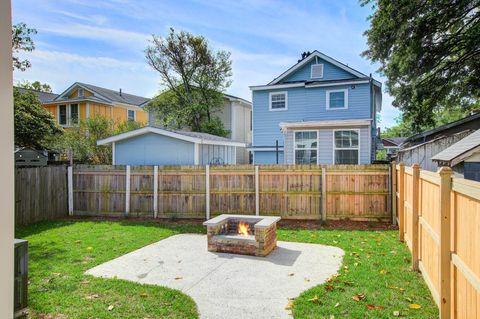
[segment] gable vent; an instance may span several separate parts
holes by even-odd
[[[323,64],[312,64],[311,67],[311,78],[323,78]]]

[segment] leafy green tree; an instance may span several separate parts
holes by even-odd
[[[48,144],[48,140],[61,133],[62,129],[58,127],[52,114],[45,109],[35,94],[31,92],[22,93],[16,88],[14,88],[14,104],[15,144],[18,146],[38,148],[43,148]]]
[[[33,28],[28,28],[25,23],[22,22],[12,26],[12,40],[13,62],[13,69],[24,71],[32,65],[27,59],[23,60],[20,59],[17,54],[22,51],[29,52],[34,51],[35,47],[34,43],[31,37],[31,35],[37,34],[37,30]]]
[[[145,53],[148,64],[159,73],[161,84],[166,88],[159,96],[150,102],[147,108],[161,115],[161,120],[168,126],[179,128],[187,127],[194,131],[211,133],[222,132],[223,126],[221,121],[215,120],[214,112],[223,106],[223,92],[230,86],[232,73],[230,53],[225,51],[214,52],[209,46],[208,42],[203,36],[196,36],[187,32],[176,32],[172,27],[168,36],[164,38],[153,36],[151,43],[146,49]]]
[[[362,54],[375,62],[381,63],[379,71],[387,77],[387,89],[394,98],[393,105],[403,110],[405,118],[411,121],[414,131],[419,131],[421,127],[435,125],[435,118],[439,112],[457,107],[465,109],[478,103],[480,95],[480,0],[433,1],[417,0],[360,0],[361,5],[372,5],[374,11],[370,19],[370,29],[365,32],[369,48]]]
[[[46,83],[42,83],[38,81],[30,82],[26,80],[21,82],[20,82],[15,86],[27,89],[34,90],[42,92],[52,93],[52,90],[50,85]]]
[[[96,115],[87,119],[80,121],[79,125],[66,130],[63,136],[55,141],[53,145],[54,148],[66,154],[71,150],[73,154],[74,161],[80,163],[103,164],[110,164],[112,159],[111,146],[97,145],[97,141],[108,137],[135,129],[140,128],[143,124],[132,121],[126,121],[115,124],[112,120],[100,115]]]

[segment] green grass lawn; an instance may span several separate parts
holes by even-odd
[[[198,318],[196,306],[192,299],[178,291],[162,287],[138,284],[116,279],[102,279],[83,274],[85,270],[136,249],[175,234],[184,233],[202,233],[206,230],[201,226],[180,225],[176,226],[133,222],[78,221],[59,221],[36,224],[18,228],[15,236],[29,240],[29,264],[30,270],[29,303],[32,318]],[[308,290],[293,301],[292,311],[295,318],[381,318],[434,318],[438,316],[438,311],[420,275],[410,270],[408,249],[398,241],[396,231],[299,230],[281,229],[277,232],[280,240],[325,244],[337,246],[345,250],[344,264],[337,277],[325,284]],[[412,304],[420,305],[420,309],[410,309]],[[357,302],[352,296],[360,296]]]

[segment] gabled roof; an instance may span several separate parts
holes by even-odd
[[[58,101],[66,98],[72,89],[78,86],[83,88],[93,93],[98,98],[107,102],[114,103],[112,102],[134,105],[139,106],[149,101],[150,99],[143,97],[122,92],[120,95],[120,91],[113,90],[100,87],[89,84],[78,82],[76,82],[68,88],[57,97],[54,101]]]
[[[322,59],[348,72],[357,77],[362,78],[368,77],[364,74],[338,61],[316,50],[308,56],[291,67],[279,76],[267,84],[270,85],[274,85],[276,84],[300,68],[308,63],[312,60],[317,57]]]
[[[406,137],[398,137],[394,138],[383,138],[381,139],[389,142],[397,146],[398,146],[403,143],[406,139]]]
[[[145,127],[120,134],[103,139],[97,141],[97,145],[104,145],[123,140],[146,134],[151,133],[167,136],[181,140],[200,144],[223,145],[230,146],[245,147],[245,143],[238,142],[227,138],[216,136],[211,134],[196,132],[190,132],[150,126]]]
[[[432,161],[448,162],[451,167],[461,162],[467,157],[471,156],[475,152],[480,152],[480,129],[469,135],[457,142],[453,144],[439,153],[432,157]]]
[[[15,87],[22,93],[31,92],[35,94],[42,103],[45,103],[53,101],[58,95],[53,93],[45,92],[31,89],[27,89],[19,87]]]

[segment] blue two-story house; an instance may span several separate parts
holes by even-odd
[[[370,164],[375,158],[376,132],[376,114],[381,110],[381,83],[366,75],[318,51],[303,54],[300,61],[266,85],[251,86],[253,103],[253,129],[252,143],[249,149],[253,154],[254,164],[273,164],[277,163],[294,164]]]

